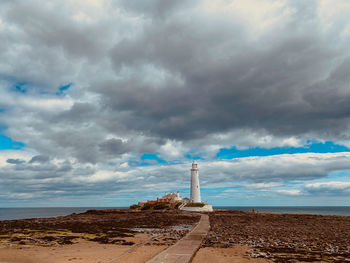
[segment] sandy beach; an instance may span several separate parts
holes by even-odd
[[[167,246],[148,246],[134,247],[106,244],[100,244],[93,242],[81,242],[70,245],[64,245],[53,247],[34,247],[18,249],[20,248],[4,248],[0,249],[0,262],[19,263],[64,263],[68,262],[73,263],[103,263],[140,262],[144,262],[157,254]]]
[[[45,263],[49,262],[56,263],[119,263],[125,262],[136,263],[141,263],[150,259],[167,247],[165,246],[142,246],[135,249],[116,245],[103,245],[90,242],[88,243],[81,243],[70,245],[66,245],[55,247],[39,247],[19,249],[0,249],[0,262],[19,263]],[[266,263],[271,261],[264,259],[250,258],[246,253],[249,248],[245,246],[237,246],[233,248],[203,248],[198,251],[192,262],[195,263],[224,263],[235,262]]]

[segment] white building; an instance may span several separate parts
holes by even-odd
[[[161,198],[164,199],[170,199],[174,202],[182,201],[182,199],[179,192],[176,193],[172,192],[170,193],[167,194],[167,193]]]

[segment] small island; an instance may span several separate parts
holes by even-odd
[[[199,171],[197,162],[193,160],[191,171],[191,179],[190,194],[190,198],[184,197],[186,198],[181,197],[179,192],[175,193],[173,192],[166,194],[162,197],[155,200],[147,200],[147,202],[138,202],[138,204],[134,204],[129,207],[132,209],[148,210],[150,209],[159,210],[164,209],[168,209],[172,208],[192,212],[213,212],[213,207],[209,204],[201,201],[200,187],[199,178]]]

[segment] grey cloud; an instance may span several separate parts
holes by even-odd
[[[65,161],[57,170],[57,172],[62,173],[68,172],[72,170],[73,170],[73,168],[70,162],[69,161]]]
[[[350,194],[350,184],[347,182],[337,181],[335,182],[329,182],[310,184],[306,185],[303,189],[304,192],[311,195],[316,195],[337,196],[349,196]]]
[[[227,133],[238,130],[254,131],[262,130],[272,136],[281,137],[297,136],[347,140],[350,135],[345,131],[349,114],[347,86],[348,53],[344,48],[349,39],[340,37],[337,30],[324,31],[317,15],[317,1],[306,5],[301,1],[286,3],[293,12],[287,20],[282,17],[279,25],[260,34],[257,40],[252,40],[249,27],[239,16],[201,12],[201,2],[155,1],[146,4],[121,1],[113,4],[112,12],[121,8],[126,18],[139,17],[139,24],[133,25],[140,30],[131,37],[123,34],[118,38],[119,27],[115,33],[99,30],[108,19],[91,24],[79,23],[70,17],[65,21],[47,6],[40,10],[20,0],[18,5],[12,5],[7,9],[4,21],[26,32],[34,32],[36,42],[27,34],[26,44],[34,46],[49,47],[50,55],[64,59],[56,65],[64,65],[68,55],[74,54],[76,61],[98,57],[109,58],[112,64],[97,61],[88,66],[82,66],[79,77],[68,80],[75,83],[74,92],[79,96],[92,93],[98,98],[93,104],[89,102],[76,102],[71,109],[55,116],[46,116],[40,112],[43,124],[33,125],[37,131],[49,122],[53,125],[53,129],[45,128],[46,137],[58,147],[72,149],[68,152],[83,161],[98,162],[99,149],[108,154],[107,146],[95,138],[109,133],[122,137],[135,136],[157,137],[159,148],[167,138],[192,144],[193,140],[219,133]],[[65,70],[60,68],[60,76],[71,77],[79,70],[75,68]],[[64,133],[54,126],[70,126]],[[108,45],[98,42],[102,33]],[[340,44],[328,41],[332,37],[337,37]],[[136,148],[130,146],[126,150],[136,153]],[[39,24],[47,21],[47,31]],[[68,52],[61,56],[59,46]],[[106,75],[98,76],[107,67]],[[30,23],[25,23],[30,17],[35,17]],[[80,87],[80,83],[85,83],[84,88]],[[95,33],[89,34],[90,28]],[[20,15],[26,10],[25,16]]]
[[[164,19],[170,15],[178,10],[185,9],[198,3],[198,0],[192,1],[187,0],[183,1],[175,0],[152,0],[147,2],[140,0],[134,1],[120,0],[117,5],[124,8],[126,12],[132,12],[138,15],[146,15],[152,18],[156,18],[158,17]]]
[[[37,155],[33,157],[32,157],[30,161],[28,162],[31,163],[47,163],[49,160],[50,159],[49,156],[41,155]]]
[[[60,15],[65,11],[64,8],[60,10],[54,9],[54,7],[46,4],[41,5],[41,8],[38,8],[35,2],[17,1],[17,3],[11,6],[8,10],[6,16],[8,22],[11,22],[19,28],[27,33],[30,38],[31,44],[38,44],[42,46],[53,48],[57,47],[62,48],[69,53],[69,55],[93,58],[101,55],[99,45],[103,45],[104,38],[99,34],[103,33],[92,26],[80,26],[77,24],[73,23],[72,19],[61,19]]]
[[[212,186],[216,184],[221,185],[230,181],[247,180],[258,183],[305,181],[325,178],[331,173],[349,169],[348,161],[350,157],[348,153],[326,154],[318,154],[311,153],[307,154],[283,155],[260,157],[240,158],[232,160],[212,162],[204,162],[200,165],[205,172],[201,172],[201,180]]]
[[[109,154],[116,155],[122,154],[128,152],[128,148],[127,147],[123,141],[119,139],[110,139],[105,141],[99,145],[101,150],[101,151],[105,152]]]
[[[158,146],[165,142],[160,140],[150,138],[140,139],[131,138],[127,141],[123,142],[121,139],[117,139],[114,138],[106,140],[99,144],[99,149],[100,151],[109,155],[119,155],[132,152],[141,154],[144,153],[151,153],[155,152],[158,148]]]
[[[262,41],[260,49],[252,43],[234,26],[229,30],[218,33],[208,30],[203,35],[199,20],[184,27],[179,17],[165,23],[160,22],[146,28],[139,38],[118,43],[112,51],[112,57],[118,71],[122,65],[131,69],[150,64],[174,74],[180,75],[184,83],[181,87],[169,81],[164,89],[155,89],[150,85],[145,85],[142,74],[135,75],[130,79],[104,87],[97,92],[105,94],[104,99],[113,108],[132,113],[124,121],[129,128],[144,131],[164,137],[180,140],[188,140],[215,132],[224,132],[239,128],[264,129],[277,136],[303,135],[312,133],[319,137],[333,136],[337,137],[339,130],[343,130],[347,124],[349,101],[346,80],[341,78],[345,76],[336,72],[346,72],[347,64],[341,64],[333,70],[329,65],[339,60],[339,51],[324,40],[325,36],[317,30],[312,31],[294,32],[290,25],[285,25],[292,31],[289,35],[279,36],[277,31],[270,44]],[[337,75],[335,88],[333,81],[333,75]],[[213,30],[222,26],[218,23]],[[211,41],[214,35],[217,41]],[[307,23],[301,19],[300,24]],[[330,105],[327,101],[335,102]]]
[[[7,161],[5,162],[12,164],[22,164],[26,162],[25,160],[19,159],[7,159]]]
[[[93,119],[98,118],[99,110],[96,106],[90,103],[88,103],[76,102],[70,109],[63,112],[57,115],[53,118],[53,121],[58,122],[70,124],[71,123],[77,123],[77,122],[81,124],[84,123],[89,123],[93,117]]]

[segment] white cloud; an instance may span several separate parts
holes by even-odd
[[[27,99],[23,99],[16,103],[21,103],[24,107],[28,107],[32,110],[38,109],[39,110],[61,110],[61,111],[70,109],[73,105],[74,104],[73,100],[69,99],[70,98],[58,99],[49,98],[47,99],[29,99],[25,98]]]
[[[318,13],[318,19],[323,23],[323,27],[329,30],[334,29],[341,25],[341,29],[346,31],[342,31],[342,33],[349,33],[349,27],[350,19],[348,15],[350,11],[350,5],[349,1],[343,0],[338,0],[335,5],[334,1],[328,0],[320,0],[319,3],[317,11]]]
[[[184,147],[183,147],[181,142],[172,141],[168,140],[167,142],[160,147],[159,152],[162,158],[164,158],[167,160],[179,160],[183,159],[185,152]]]
[[[332,181],[330,182],[320,182],[308,184],[306,185],[306,189],[311,190],[322,190],[320,189],[329,190],[349,190],[350,193],[350,182],[342,182],[336,181]]]
[[[299,190],[290,190],[283,189],[279,190],[275,190],[276,194],[277,193],[288,195],[294,196],[302,194],[303,193]]]

